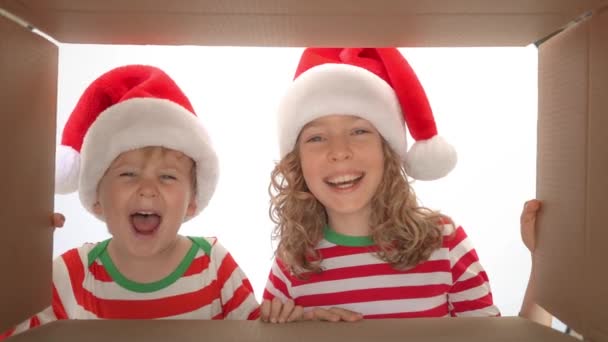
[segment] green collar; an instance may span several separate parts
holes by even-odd
[[[200,241],[190,238],[193,242],[191,247],[184,258],[173,272],[166,277],[158,281],[150,283],[140,283],[130,280],[121,274],[111,259],[107,251],[107,247],[111,239],[108,239],[98,244],[88,253],[88,261],[89,267],[97,257],[102,263],[111,277],[117,284],[126,289],[134,292],[143,293],[155,292],[163,289],[176,282],[186,271],[191,264],[195,257],[199,248],[206,250],[200,246]]]
[[[371,246],[375,244],[373,240],[370,236],[354,236],[344,235],[333,230],[327,225],[324,228],[324,236],[326,240],[337,245],[351,247],[364,247]]]

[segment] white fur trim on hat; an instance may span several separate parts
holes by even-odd
[[[64,194],[72,193],[77,190],[80,166],[80,158],[79,153],[70,146],[58,145],[56,149],[55,176],[55,193]]]
[[[197,184],[197,194],[196,198],[197,214],[206,207],[216,187],[219,171],[218,160],[207,132],[196,116],[181,106],[169,100],[154,98],[134,98],[114,105],[103,111],[86,132],[81,150],[81,170],[78,187],[81,202],[85,208],[95,215],[92,208],[96,201],[98,184],[109,166],[117,156],[126,151],[149,146],[160,146],[179,151],[193,159],[196,164]]]
[[[407,150],[405,126],[403,117],[398,99],[393,89],[383,80],[373,73],[363,68],[345,64],[333,64],[329,63],[314,67],[304,72],[295,79],[289,87],[278,108],[278,132],[281,158],[293,150],[301,129],[308,123],[320,117],[335,114],[343,114],[359,116],[371,122],[403,160]]]
[[[447,175],[455,166],[457,162],[457,154],[455,149],[445,139],[436,135],[430,139],[418,141],[414,144],[408,152],[405,161],[406,173],[411,177],[420,180],[433,180],[441,178]]]

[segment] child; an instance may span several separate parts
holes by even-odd
[[[444,317],[449,316],[499,316],[500,312],[494,304],[487,276],[463,228],[455,224],[447,217],[419,205],[406,176],[421,180],[436,180],[449,173],[456,163],[456,154],[453,148],[439,136],[427,98],[414,72],[398,50],[393,48],[309,48],[304,51],[293,82],[279,106],[278,124],[281,159],[272,172],[271,187],[271,217],[277,225],[274,233],[279,242],[264,296],[262,320],[280,323],[300,319],[346,320],[352,321],[364,318]],[[416,142],[407,152],[405,125]]]
[[[56,190],[63,193],[78,190],[82,205],[96,217],[105,222],[112,237],[105,241],[69,250],[53,262],[53,297],[51,306],[5,334],[9,336],[58,319],[256,319],[260,313],[250,283],[231,256],[215,239],[179,236],[178,231],[183,222],[192,218],[205,208],[214,191],[218,176],[218,161],[208,135],[196,116],[190,102],[170,77],[161,70],[150,66],[132,65],[114,69],[95,80],[85,91],[66,124],[58,154],[56,178]],[[59,228],[63,223],[63,216],[55,214],[54,225]]]

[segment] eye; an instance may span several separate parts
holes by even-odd
[[[370,131],[366,129],[360,128],[356,128],[358,129],[354,129],[352,133],[354,134],[352,135],[360,135],[370,133]]]
[[[135,175],[135,173],[130,171],[124,171],[126,172],[122,172],[118,175],[121,177],[134,177]]]
[[[318,135],[314,135],[309,137],[308,137],[305,142],[308,143],[319,142],[323,140],[324,139],[320,136]]]
[[[166,180],[177,180],[177,177],[174,176],[169,174],[164,174],[160,176],[161,179]]]

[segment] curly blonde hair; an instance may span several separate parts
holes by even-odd
[[[442,225],[448,218],[435,211],[419,206],[414,191],[409,184],[399,156],[390,147],[383,138],[382,145],[384,157],[384,171],[381,182],[371,200],[372,212],[370,219],[371,237],[378,248],[377,256],[399,270],[410,268],[429,258],[432,252],[442,245]],[[301,278],[305,273],[321,271],[321,257],[315,248],[323,236],[323,231],[327,221],[327,215],[324,207],[308,189],[303,175],[297,147],[278,163],[272,171],[269,192],[271,199],[269,214],[271,219],[276,225],[273,231],[273,239],[278,240],[276,255],[285,265],[291,273]]]

